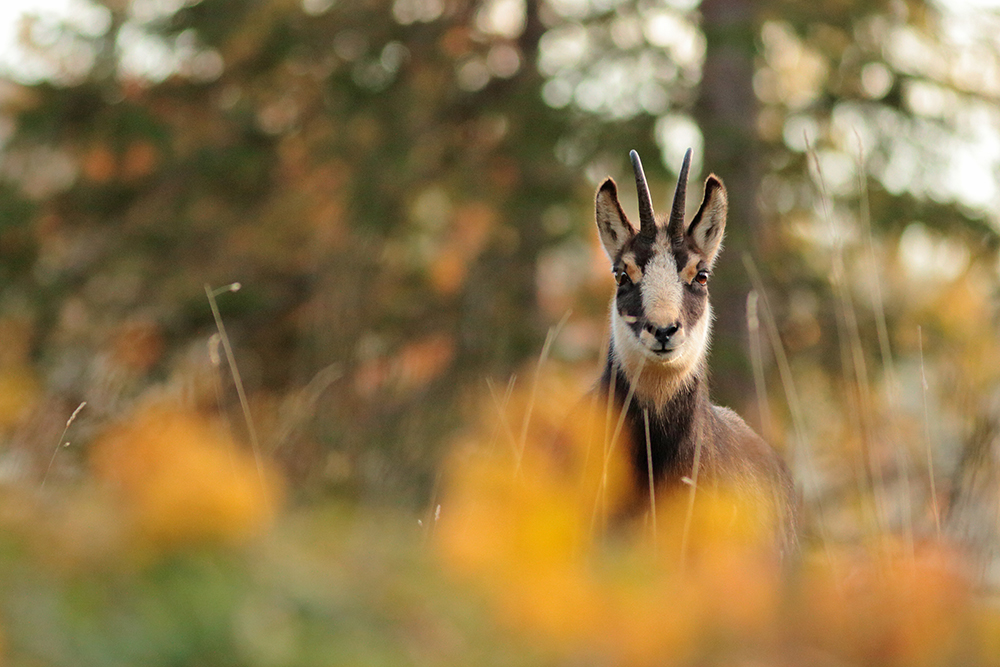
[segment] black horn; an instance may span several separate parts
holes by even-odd
[[[650,195],[647,183],[638,153],[632,149],[630,156],[635,175],[638,198],[640,225],[640,235],[651,239],[655,237],[656,231],[655,219]]]
[[[689,147],[685,154],[680,172],[678,178],[668,224],[668,234],[670,238],[676,241],[680,241],[683,239],[686,208],[686,187],[692,151]]]

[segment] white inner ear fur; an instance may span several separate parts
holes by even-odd
[[[617,198],[617,190],[613,180],[607,179],[597,192],[595,204],[595,216],[601,242],[609,258],[613,262],[618,253],[627,241],[637,232],[622,210]]]
[[[696,248],[705,256],[707,264],[712,267],[720,249],[725,229],[728,205],[725,187],[719,179],[713,175],[708,176],[705,186],[705,196],[695,220],[689,229],[688,234]]]

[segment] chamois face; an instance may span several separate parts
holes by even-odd
[[[611,312],[613,346],[617,359],[629,376],[640,372],[682,381],[696,371],[704,359],[709,342],[712,315],[707,284],[723,237],[727,207],[725,188],[715,175],[707,177],[702,205],[689,225],[684,222],[684,195],[690,150],[682,168],[671,217],[657,220],[653,215],[641,165],[636,154],[632,156],[640,199],[640,225],[637,229],[625,215],[619,202],[615,182],[609,178],[600,186],[596,198],[596,220],[601,240],[611,262],[617,289]]]

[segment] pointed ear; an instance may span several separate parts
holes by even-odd
[[[726,190],[720,179],[713,174],[706,179],[704,199],[698,211],[687,230],[687,237],[697,250],[705,256],[709,267],[713,265],[721,245],[724,233],[728,206]]]
[[[602,183],[597,192],[596,199],[596,221],[601,241],[609,258],[613,263],[621,249],[636,233],[635,229],[627,218],[618,200],[616,183],[609,177]]]

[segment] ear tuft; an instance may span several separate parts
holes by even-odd
[[[613,263],[617,255],[626,242],[632,238],[636,233],[635,229],[627,218],[618,200],[617,187],[613,179],[607,178],[601,185],[596,193],[595,212],[596,221],[602,245]]]
[[[705,181],[704,198],[698,211],[687,230],[687,236],[697,250],[704,255],[709,266],[713,265],[721,245],[725,229],[728,206],[726,190],[721,180],[712,173]]]

